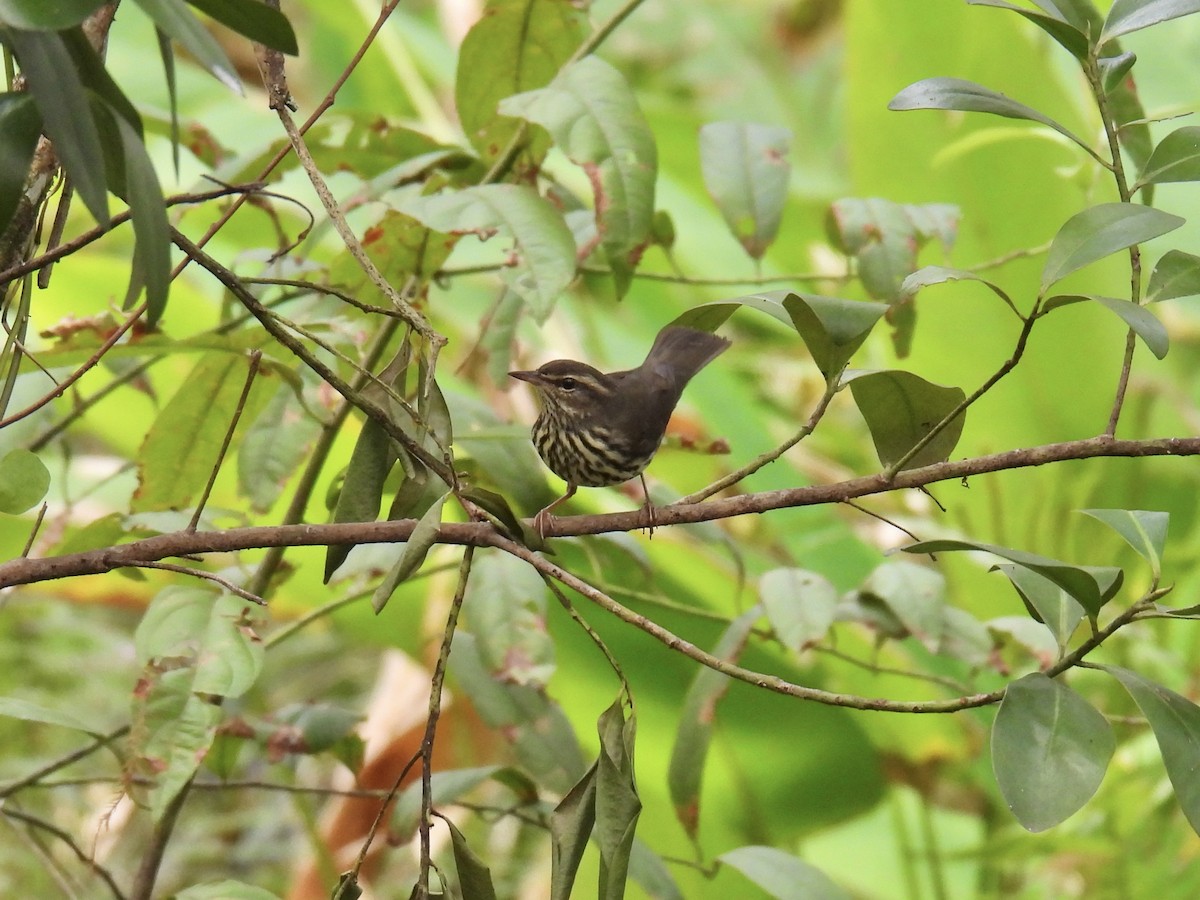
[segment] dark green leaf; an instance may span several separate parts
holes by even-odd
[[[102,4],[105,0],[0,0],[0,25],[6,25],[18,29],[42,31],[59,31],[78,25]]]
[[[959,550],[988,552],[1038,573],[1062,588],[1083,606],[1088,613],[1097,615],[1111,594],[1114,585],[1120,584],[1116,574],[1121,570],[1109,567],[1082,567],[1018,550],[984,543],[950,539],[941,539],[916,543],[903,548],[904,552],[919,553],[934,553]]]
[[[880,460],[885,467],[894,465],[965,399],[965,392],[960,388],[935,385],[912,373],[898,370],[847,373],[846,380],[849,384],[856,403],[867,424]],[[947,460],[958,441],[965,423],[965,414],[960,414],[914,456],[905,463],[905,468],[915,468]]]
[[[1162,560],[1169,524],[1169,513],[1160,511],[1113,509],[1081,509],[1082,513],[1103,522],[1115,531],[1149,563],[1156,580],[1161,575]]]
[[[86,206],[98,223],[106,225],[109,220],[104,150],[87,92],[62,37],[55,33],[12,30],[7,35],[42,116],[42,126]]]
[[[1106,93],[1111,94],[1118,90],[1125,83],[1126,78],[1136,61],[1136,55],[1131,52],[1124,52],[1114,56],[1102,58],[1097,61],[1100,70],[1104,88]]]
[[[1200,256],[1173,249],[1166,252],[1159,260],[1151,274],[1146,299],[1147,303],[1192,296],[1200,296]]]
[[[165,309],[170,286],[170,229],[165,203],[155,171],[137,131],[123,117],[113,116],[120,137],[124,172],[123,197],[130,207],[136,243],[127,307],[135,298],[138,283],[145,285],[147,307],[146,325],[152,329],[157,325]]]
[[[1115,748],[1115,739],[1105,717],[1076,693],[1058,681],[1035,672],[1009,684],[993,724],[991,743],[993,766],[998,786],[1006,803],[1021,824],[1034,833],[1057,825],[1082,807],[1098,789]]]
[[[453,851],[460,887],[464,896],[477,900],[495,900],[496,896],[489,869],[470,847],[464,835],[449,819],[442,819],[450,830]]]
[[[1104,24],[1099,43],[1103,44],[1114,38],[1137,31],[1168,20],[1195,13],[1200,10],[1200,0],[1114,0]]]
[[[1019,14],[1040,28],[1078,59],[1082,60],[1087,58],[1089,47],[1087,36],[1070,23],[1057,11],[1042,11],[1032,10],[1014,5],[1003,0],[966,0],[971,5],[986,6],[1010,10]]]
[[[241,83],[235,68],[217,41],[188,7],[184,0],[134,0],[155,23],[157,27],[181,44],[203,68],[235,92],[241,93]],[[256,3],[243,5],[262,5]]]
[[[167,89],[170,120],[170,137],[172,149],[172,157],[176,178],[179,179],[179,125],[175,60],[174,53],[169,36],[160,29],[156,28],[156,36],[163,65],[165,85]]]
[[[0,93],[0,234],[6,228],[16,211],[23,195],[25,182],[41,132],[41,119],[34,98],[26,93]]]
[[[15,514],[23,513],[38,503],[45,497],[51,482],[50,473],[36,453],[19,448],[9,451],[0,461],[0,513]]]
[[[1119,317],[1135,332],[1158,359],[1164,358],[1169,348],[1169,340],[1165,327],[1154,314],[1144,307],[1123,299],[1094,295],[1058,295],[1047,299],[1043,312],[1049,312],[1056,308],[1084,301],[1095,301],[1111,311]]]
[[[788,193],[790,170],[788,158],[792,137],[791,130],[778,126],[737,122],[714,122],[703,125],[700,130],[700,149],[702,173],[706,187],[722,214],[728,227],[752,258],[760,259],[775,239]]]
[[[762,607],[777,637],[784,646],[797,653],[810,646],[823,640],[833,622],[838,602],[838,592],[830,581],[817,573],[795,568],[777,568],[764,573],[759,582],[759,594]]]
[[[592,54],[565,67],[547,87],[503,99],[498,108],[505,115],[520,117],[545,127],[568,158],[586,171],[593,188],[596,233],[614,273],[618,274],[618,297],[623,296],[628,283],[628,274],[649,242],[654,210],[654,189],[657,170],[657,152],[652,133],[627,80],[616,68]]]
[[[551,900],[570,900],[576,874],[595,823],[598,762],[595,763],[561,800],[550,816],[550,829],[552,845]]]
[[[504,228],[514,239],[520,261],[517,266],[505,269],[505,281],[527,301],[535,318],[542,322],[550,314],[557,299],[574,278],[576,262],[575,242],[560,213],[534,190],[522,185],[490,184],[437,195],[414,198],[405,205],[404,211],[431,228],[454,234],[475,233],[486,239],[498,228]]]
[[[637,721],[631,716],[627,721],[624,712],[624,698],[620,695],[598,720],[600,751],[596,766],[595,812],[595,837],[600,853],[600,872],[598,900],[619,900],[623,898],[636,826],[642,806],[637,792],[634,775],[634,742]]]
[[[672,750],[668,773],[668,786],[677,817],[690,837],[696,837],[699,825],[701,783],[715,723],[715,709],[728,690],[730,680],[728,676],[707,667],[699,667],[685,697]],[[762,616],[762,610],[756,606],[731,622],[712,651],[713,655],[726,660],[737,659],[754,624]]]
[[[1032,617],[1046,626],[1052,633],[1059,647],[1066,647],[1072,634],[1084,615],[1084,608],[1057,584],[1032,569],[1011,563],[1002,563],[995,567],[1009,578]]]
[[[849,895],[820,870],[789,853],[769,846],[744,846],[721,854],[717,860],[736,869],[757,886],[777,900],[849,900]]]
[[[373,419],[366,419],[357,439],[333,513],[333,523],[375,521],[380,511],[383,488],[387,477],[398,458],[397,447],[380,424]],[[349,555],[353,545],[330,545],[327,549],[324,579],[326,584]]]
[[[420,567],[436,540],[440,529],[444,502],[449,493],[445,493],[436,501],[417,522],[409,539],[404,544],[398,560],[376,589],[372,597],[372,606],[376,613],[380,613],[396,588]]]
[[[1132,671],[1114,666],[1099,666],[1118,679],[1128,691],[1146,718],[1158,742],[1166,770],[1184,813],[1194,830],[1200,833],[1200,779],[1196,778],[1197,762],[1200,758],[1200,707],[1184,697]]]
[[[76,28],[59,33],[64,45],[71,57],[83,82],[91,92],[102,98],[112,110],[134,129],[140,140],[143,133],[142,121],[133,104],[113,80],[100,56],[94,50],[90,41],[80,28]]]
[[[1033,121],[1051,128],[1086,150],[1091,151],[1088,144],[1059,123],[1034,109],[975,83],[957,78],[936,77],[923,80],[906,87],[892,99],[887,108],[893,110],[940,109],[984,112],[1004,117]]]
[[[1153,150],[1134,189],[1146,184],[1194,181],[1200,180],[1200,126],[1186,126],[1175,130],[1162,139]]]
[[[1048,252],[1041,280],[1041,290],[1043,295],[1049,287],[1069,274],[1118,251],[1174,230],[1184,223],[1185,219],[1145,206],[1127,203],[1107,203],[1090,208],[1071,217],[1057,233]]]
[[[186,0],[191,4],[219,22],[251,40],[290,55],[297,55],[299,51],[296,37],[291,24],[284,14],[258,0]]]

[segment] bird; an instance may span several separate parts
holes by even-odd
[[[561,359],[550,361],[534,370],[508,372],[511,377],[529,383],[535,390],[541,410],[530,432],[536,450],[548,468],[567,483],[566,492],[535,515],[534,526],[544,540],[554,509],[574,495],[578,487],[609,487],[640,476],[645,491],[644,471],[660,446],[671,415],[689,379],[730,346],[730,340],[689,326],[668,325],[659,332],[644,362],[636,368],[606,374],[583,362]],[[646,503],[651,529],[653,525],[653,508],[647,493]]]

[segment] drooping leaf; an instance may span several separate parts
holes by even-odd
[[[708,667],[699,667],[685,696],[669,764],[668,785],[676,816],[689,836],[695,837],[699,826],[701,784],[714,727],[716,706],[728,691],[729,677]],[[763,612],[756,606],[731,622],[711,652],[721,659],[737,659],[755,622]]]
[[[506,283],[526,300],[534,317],[543,322],[552,310],[555,302],[574,278],[576,260],[574,239],[558,211],[532,189],[522,185],[490,184],[437,195],[414,198],[405,204],[404,211],[431,228],[453,234],[474,233],[485,239],[501,227],[512,236],[519,259],[519,265],[505,270]]]
[[[338,496],[332,519],[334,523],[375,521],[379,515],[384,484],[399,455],[398,447],[375,419],[367,419],[363,424],[355,444]],[[327,547],[324,580],[326,584],[349,555],[353,545],[332,544]]]
[[[0,513],[16,515],[26,511],[38,503],[45,497],[51,482],[50,472],[37,454],[21,447],[8,452],[0,461]]]
[[[1059,123],[1035,109],[975,83],[961,79],[946,77],[934,77],[917,82],[901,90],[887,105],[892,110],[938,109],[984,112],[1004,117],[1032,121],[1049,127],[1089,152],[1089,144]]]
[[[372,606],[376,613],[381,612],[396,588],[419,568],[435,542],[441,525],[443,508],[448,492],[437,499],[417,522],[408,540],[404,544],[397,561],[375,590],[372,597]]]
[[[867,424],[880,461],[885,467],[894,465],[906,456],[910,450],[965,399],[965,392],[960,388],[936,385],[912,373],[899,370],[847,373],[844,380],[849,384],[857,406]],[[957,443],[965,423],[965,414],[960,414],[905,464],[905,468],[915,468],[947,460]]]
[[[817,573],[795,568],[777,568],[764,573],[759,582],[759,594],[761,605],[777,637],[784,646],[797,653],[823,639],[833,623],[838,602],[838,591],[827,579]]]
[[[296,36],[290,22],[283,13],[263,2],[246,2],[242,0],[186,0],[192,5],[217,21],[255,42],[290,55],[297,55],[299,51]]]
[[[1149,563],[1156,580],[1162,572],[1162,558],[1165,547],[1170,517],[1168,512],[1158,511],[1115,509],[1081,509],[1080,512],[1106,524],[1115,531]]]
[[[570,900],[576,874],[595,824],[598,763],[594,763],[557,805],[550,816],[550,827],[552,855],[551,890],[551,900]]]
[[[16,212],[23,193],[26,179],[42,129],[41,120],[34,98],[27,93],[0,93],[0,231],[6,228]]]
[[[134,0],[159,28],[186,49],[191,56],[206,70],[233,91],[241,93],[241,82],[235,67],[219,44],[183,0]]]
[[[1200,180],[1200,126],[1184,126],[1170,133],[1159,142],[1149,157],[1134,189],[1143,185]]]
[[[964,280],[978,282],[982,284],[1006,302],[1011,302],[1005,292],[996,284],[970,271],[949,267],[930,265],[921,268],[908,275],[901,284],[900,295],[906,298],[914,295],[923,288],[939,284]]]
[[[593,188],[596,235],[616,276],[618,298],[624,295],[633,268],[650,238],[654,209],[654,189],[657,170],[657,152],[652,133],[630,85],[617,69],[592,54],[565,67],[547,87],[503,99],[498,109],[506,115],[521,117],[545,127],[563,152],[586,172]]]
[[[1054,238],[1049,249],[1041,280],[1041,289],[1044,294],[1050,286],[1070,274],[1113,253],[1169,232],[1183,224],[1185,219],[1145,206],[1127,203],[1108,203],[1092,207],[1073,216],[1062,226]]]
[[[1057,308],[1084,301],[1095,301],[1111,311],[1124,321],[1142,340],[1158,359],[1164,358],[1169,349],[1169,340],[1165,327],[1152,312],[1127,300],[1096,295],[1074,295],[1057,295],[1048,299],[1044,306],[1044,312],[1048,313]]]
[[[1200,10],[1200,0],[1114,0],[1104,24],[1099,43],[1103,44],[1113,39],[1177,17],[1193,14]]]
[[[452,848],[460,886],[464,897],[469,897],[473,900],[495,900],[496,895],[489,868],[483,861],[470,847],[464,835],[448,818],[444,820],[451,833]]]
[[[702,173],[707,190],[714,200],[730,230],[753,259],[760,259],[775,239],[788,193],[790,166],[788,159],[792,137],[791,130],[778,126],[738,122],[714,122],[703,125],[700,130],[700,149]]]
[[[17,57],[41,116],[42,127],[87,208],[98,223],[106,225],[109,220],[107,195],[108,185],[104,162],[105,156],[98,126],[94,120],[89,96],[62,36],[52,32],[11,30],[5,35]]]
[[[1001,563],[995,567],[1009,578],[1032,617],[1046,626],[1053,635],[1059,647],[1066,647],[1078,624],[1084,616],[1084,610],[1076,600],[1060,586],[1032,569],[1011,563]]]
[[[1009,684],[996,716],[991,739],[993,767],[999,789],[1011,811],[1026,829],[1036,833],[1057,825],[1082,807],[1099,787],[1115,748],[1115,739],[1106,718],[1078,694],[1059,681],[1034,672]]]
[[[1151,273],[1146,299],[1147,303],[1192,296],[1200,296],[1200,257],[1177,249],[1167,250],[1159,260]]]
[[[926,554],[961,550],[987,552],[1034,571],[1062,588],[1092,615],[1097,615],[1121,582],[1121,570],[1111,567],[1092,567],[1078,566],[1019,550],[985,543],[951,539],[940,539],[920,542],[901,548],[906,552]]]
[[[1195,777],[1197,762],[1200,757],[1200,707],[1183,696],[1132,671],[1118,666],[1098,666],[1113,675],[1127,690],[1147,720],[1158,743],[1167,773],[1185,815],[1195,831],[1200,834],[1200,781]]]
[[[497,110],[501,100],[523,92],[544,87],[554,78],[582,41],[585,34],[586,17],[574,5],[553,0],[489,0],[484,13],[469,31],[460,48],[455,82],[456,106],[464,132],[471,144],[488,165],[497,160],[521,127],[521,123]],[[530,135],[522,152],[521,165],[537,168],[550,142],[544,133]]]
[[[475,636],[481,659],[491,677],[503,683],[544,689],[555,670],[555,646],[547,630],[547,588],[538,573],[522,561],[506,554],[487,556],[475,562],[465,602],[470,629]]]
[[[849,900],[850,895],[820,870],[789,853],[773,847],[752,845],[740,847],[721,854],[716,858],[720,863],[731,866],[776,900]]]
[[[623,696],[619,696],[600,717],[597,726],[600,739],[600,750],[596,765],[595,816],[595,840],[600,852],[600,867],[598,900],[623,900],[636,826],[642,806],[637,791],[634,774],[634,751],[636,720],[632,714],[626,719]]]

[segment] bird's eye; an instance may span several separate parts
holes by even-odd
[[[565,377],[560,380],[559,384],[562,390],[567,391],[573,391],[577,386],[577,380],[571,377]]]

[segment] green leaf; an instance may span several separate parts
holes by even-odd
[[[935,385],[912,373],[899,370],[847,373],[844,380],[849,384],[856,403],[867,424],[880,461],[886,467],[895,464],[965,399],[965,392],[960,388]],[[965,421],[965,410],[905,464],[905,468],[916,468],[947,460],[959,440]]]
[[[1126,81],[1126,77],[1136,62],[1136,55],[1131,52],[1124,52],[1115,56],[1107,57],[1097,60],[1101,75],[1105,92],[1111,94],[1119,90]]]
[[[0,0],[0,25],[6,25],[16,29],[23,29],[33,31],[59,31],[78,25],[102,4],[105,0]]]
[[[555,670],[555,646],[547,631],[546,612],[548,590],[538,573],[527,564],[508,554],[487,556],[474,563],[465,603],[468,610],[471,631],[476,637],[481,658],[491,677],[503,683],[544,689]]]
[[[27,93],[0,93],[0,231],[4,230],[15,215],[24,192],[25,183],[42,128],[41,119],[34,98]]]
[[[519,261],[517,266],[505,269],[505,281],[526,300],[534,317],[540,322],[548,317],[557,299],[573,280],[576,266],[575,242],[560,213],[532,189],[521,185],[491,184],[436,195],[414,198],[406,203],[403,211],[433,229],[454,234],[475,233],[485,239],[501,227],[514,238]]]
[[[650,848],[640,839],[635,838],[632,847],[629,872],[630,878],[640,886],[648,897],[654,900],[685,900],[664,858]]]
[[[495,162],[522,126],[520,122],[498,112],[499,101],[522,92],[541,88],[551,82],[582,41],[586,33],[586,16],[571,4],[548,0],[489,0],[485,12],[471,28],[460,47],[455,81],[456,107],[463,130],[471,144],[487,164]],[[550,142],[544,133],[538,132],[530,136],[523,152],[530,168],[537,168]]]
[[[695,838],[699,828],[700,798],[703,774],[715,724],[716,707],[727,692],[730,684],[729,677],[708,667],[699,667],[688,688],[671,752],[668,774],[668,785],[676,816],[689,836]],[[754,607],[731,622],[712,651],[713,655],[726,660],[737,659],[755,623],[762,616],[762,609]]]
[[[1157,144],[1146,163],[1134,190],[1146,184],[1154,184],[1200,180],[1200,126],[1184,126],[1170,133]]]
[[[0,716],[57,726],[94,735],[100,734],[102,729],[85,723],[73,715],[29,701],[13,697],[0,697]]]
[[[0,512],[14,515],[22,513],[33,507],[45,497],[51,482],[50,473],[36,453],[19,448],[9,451],[0,461]]]
[[[433,773],[430,780],[432,804],[435,809],[458,801],[480,785],[493,778],[502,768],[497,765],[445,770]],[[397,797],[391,813],[390,828],[399,839],[406,840],[414,834],[419,826],[422,804],[422,785],[419,779],[406,787]]]
[[[1030,615],[1049,629],[1060,648],[1065,648],[1084,614],[1084,608],[1060,586],[1032,569],[1010,563],[1003,563],[993,567],[1005,574],[1018,592]]]
[[[450,495],[448,491],[437,500],[433,504],[417,522],[409,539],[404,544],[398,560],[376,589],[372,596],[372,607],[376,613],[381,612],[396,588],[420,567],[428,553],[436,541],[441,524],[443,508],[446,498]]]
[[[563,69],[547,87],[503,99],[498,107],[502,114],[520,117],[545,127],[568,158],[586,171],[593,188],[596,232],[611,267],[617,277],[618,297],[625,295],[630,273],[650,239],[654,208],[654,191],[657,168],[657,152],[652,133],[629,84],[616,68],[591,54]]]
[[[1169,524],[1170,513],[1159,511],[1113,509],[1081,509],[1080,512],[1106,524],[1115,531],[1149,563],[1155,580],[1161,576],[1162,560]]]
[[[624,698],[620,695],[598,720],[600,750],[596,766],[595,813],[595,838],[600,854],[600,870],[598,900],[621,900],[624,894],[636,826],[642,806],[635,784],[633,759],[636,728],[636,721],[632,714],[627,721],[624,712]]]
[[[321,423],[306,410],[302,400],[290,385],[281,385],[267,403],[258,417],[251,421],[238,447],[238,491],[250,500],[251,508],[258,513],[266,513],[279,498],[289,478],[299,465],[308,459],[313,443],[321,429]]]
[[[145,438],[138,455],[139,485],[133,500],[134,511],[139,512],[186,508],[206,483],[219,454],[229,426],[229,411],[236,407],[245,385],[246,365],[244,357],[224,351],[211,351],[203,355],[156,418]],[[254,417],[265,398],[265,389],[256,386],[248,396],[244,418]]]
[[[464,835],[447,817],[443,819],[451,834],[452,847],[460,886],[464,897],[469,897],[473,900],[495,900],[496,896],[489,869],[480,858],[470,847]]]
[[[737,122],[714,122],[703,125],[700,130],[700,150],[702,174],[706,188],[714,200],[730,230],[753,259],[760,259],[776,237],[787,197],[791,168],[788,160],[793,132],[780,126]]]
[[[830,581],[817,573],[795,568],[777,568],[764,573],[759,582],[759,594],[761,605],[777,637],[784,646],[796,653],[824,639],[833,622],[838,602],[838,592]]]
[[[1010,10],[1024,17],[1046,33],[1078,59],[1083,60],[1088,57],[1089,47],[1087,35],[1072,24],[1059,12],[1052,7],[1044,11],[1027,9],[1001,0],[967,0],[969,5],[985,6]]]
[[[948,204],[901,204],[878,198],[842,198],[830,204],[826,225],[832,243],[840,250],[858,260],[858,274],[869,294],[875,299],[893,301],[900,299],[905,278],[916,269],[918,251],[931,239],[939,239],[947,252],[954,243],[960,213],[958,207]]]
[[[263,888],[231,880],[224,880],[219,882],[211,882],[186,888],[173,895],[176,900],[279,900],[279,896]]]
[[[1200,707],[1184,697],[1132,671],[1114,666],[1098,666],[1117,678],[1130,694],[1146,718],[1158,743],[1168,775],[1184,813],[1194,830],[1200,833],[1200,779],[1196,778],[1197,760],[1200,760]]]
[[[165,203],[155,171],[145,148],[136,130],[121,116],[112,116],[120,137],[124,179],[115,189],[130,206],[136,244],[126,305],[130,306],[139,290],[134,286],[145,284],[147,303],[146,325],[150,328],[156,327],[165,309],[170,286],[170,229]]]
[[[903,280],[900,290],[900,297],[907,298],[914,296],[924,287],[963,280],[975,281],[984,285],[1003,300],[1010,302],[1007,294],[996,284],[970,271],[943,266],[929,265],[912,272]]]
[[[856,592],[860,601],[880,603],[893,614],[906,632],[917,638],[926,648],[935,653],[941,650],[947,626],[947,606],[945,600],[945,581],[941,574],[930,567],[906,561],[891,561],[878,566]]]
[[[1117,37],[1137,31],[1168,20],[1192,14],[1200,10],[1200,0],[1114,0],[1104,24],[1099,41],[1101,45]]]
[[[1060,587],[1081,604],[1088,613],[1097,615],[1119,585],[1121,570],[1111,567],[1081,567],[1023,551],[984,543],[951,539],[941,539],[916,543],[902,548],[906,552],[923,554],[963,550],[987,552],[1034,571]]]
[[[299,51],[296,36],[290,22],[284,14],[262,2],[248,2],[244,0],[186,0],[192,5],[219,22],[251,40],[290,55],[297,55]]]
[[[1200,295],[1200,257],[1175,249],[1166,252],[1159,260],[1150,276],[1146,299],[1147,303],[1158,302],[1171,299]]]
[[[938,109],[983,112],[1009,118],[1033,121],[1051,128],[1089,152],[1090,148],[1087,143],[1058,122],[1032,108],[973,82],[949,77],[934,77],[917,82],[901,90],[887,105],[890,110]]]
[[[595,763],[561,800],[550,815],[550,829],[552,848],[551,900],[570,900],[575,878],[595,822],[598,763]]]
[[[399,455],[398,449],[381,424],[373,419],[366,419],[360,431],[338,495],[332,518],[334,523],[353,522],[371,522],[376,520],[380,511],[384,484]],[[345,561],[354,546],[347,544],[334,544],[327,547],[324,577],[324,583],[328,583],[333,574]]]
[[[731,866],[776,900],[849,900],[849,895],[821,871],[793,855],[773,847],[750,845],[728,851],[716,857],[718,862]]]
[[[1165,328],[1156,316],[1144,307],[1123,299],[1094,295],[1073,294],[1071,295],[1057,295],[1048,299],[1043,307],[1043,313],[1048,313],[1057,308],[1084,301],[1095,301],[1111,311],[1119,317],[1135,332],[1158,359],[1164,358],[1169,349],[1169,339]]]
[[[1051,243],[1041,280],[1041,293],[1045,293],[1050,286],[1073,272],[1118,251],[1174,230],[1184,223],[1184,219],[1143,205],[1124,203],[1107,203],[1090,208],[1071,217],[1060,229]]]
[[[242,93],[241,82],[234,66],[217,41],[188,7],[184,0],[133,0],[155,23],[157,27],[184,47],[193,58],[207,71],[236,93]],[[262,5],[256,3],[242,5]]]
[[[94,119],[88,94],[62,37],[57,33],[12,30],[5,35],[16,55],[42,117],[42,127],[88,210],[100,225],[108,224],[107,178],[104,165],[105,155],[98,127]]]
[[[1058,681],[1035,672],[1008,685],[993,726],[991,744],[994,774],[1003,799],[1024,828],[1037,833],[1058,824],[1080,809],[1098,790],[1115,748],[1115,739],[1106,718],[1078,694]]]

